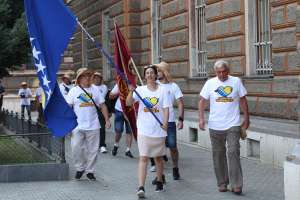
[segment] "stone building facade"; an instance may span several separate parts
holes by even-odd
[[[112,54],[113,50],[113,19],[117,22],[127,40],[133,59],[140,70],[146,65],[164,60],[170,64],[172,75],[183,91],[186,111],[185,129],[177,136],[183,142],[194,144],[204,148],[210,148],[209,136],[207,131],[203,132],[198,129],[198,116],[197,109],[199,97],[199,92],[206,80],[214,75],[212,67],[214,62],[218,59],[224,59],[229,62],[232,75],[239,76],[243,81],[248,91],[248,98],[251,117],[251,126],[248,132],[248,139],[242,142],[242,156],[260,160],[280,167],[286,155],[291,152],[294,144],[300,138],[299,123],[300,114],[299,107],[300,37],[300,1],[294,0],[109,0],[67,0],[66,2],[90,34]],[[75,68],[88,67],[102,71],[104,78],[108,83],[113,84],[112,68],[107,64],[107,60],[102,57],[92,42],[88,41],[82,31],[78,28],[70,45]]]

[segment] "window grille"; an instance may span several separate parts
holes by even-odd
[[[205,9],[206,7],[205,0],[196,0],[195,9],[195,15],[196,43],[196,69],[199,77],[207,77],[207,73],[206,66],[207,58],[206,39],[206,22]]]
[[[269,0],[256,0],[257,6],[256,5],[257,11],[257,35],[255,44],[254,44],[256,48],[256,55],[257,59],[256,64],[256,74],[259,75],[268,75],[272,74],[271,52],[271,48],[272,44],[271,39],[270,15],[270,4]]]

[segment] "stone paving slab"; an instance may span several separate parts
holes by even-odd
[[[284,200],[283,183],[283,169],[273,169],[272,166],[264,165],[252,160],[243,159],[242,163],[244,175],[244,196],[236,196],[230,192],[224,193],[217,192],[216,182],[212,164],[211,153],[207,151],[194,146],[181,144],[179,145],[180,153],[180,167],[182,180],[176,181],[172,180],[172,166],[170,161],[165,164],[167,183],[165,192],[155,193],[154,188],[151,184],[151,180],[155,177],[154,173],[149,172],[146,182],[146,194],[148,200],[180,200],[184,199],[193,200],[197,200],[201,199],[206,200],[233,200],[237,199],[254,200]],[[125,149],[124,144],[122,144],[116,157],[114,157],[110,154],[99,154],[96,173],[97,181],[95,182],[88,181],[85,176],[80,182],[73,179],[68,181],[37,182],[15,183],[0,183],[0,200],[115,200],[130,200],[137,199],[135,192],[137,185],[137,158],[133,159],[125,157]],[[70,177],[74,177],[75,172],[70,161]],[[133,153],[137,157],[137,144],[133,144]],[[107,133],[108,141],[112,141],[113,133]],[[112,142],[108,142],[108,148],[111,152],[112,146]],[[122,138],[123,143],[126,138]],[[67,145],[69,148],[69,140]]]

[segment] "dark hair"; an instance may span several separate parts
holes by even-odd
[[[154,72],[154,73],[157,77],[158,73],[158,71],[156,66],[154,65],[147,65],[149,66],[145,66],[144,69],[144,76],[145,78],[146,71],[147,69],[152,68]]]

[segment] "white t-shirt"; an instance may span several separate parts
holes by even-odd
[[[161,86],[163,86],[166,91],[170,94],[170,98],[172,103],[172,105],[169,109],[169,122],[175,122],[175,115],[173,105],[175,100],[179,99],[179,98],[183,97],[183,95],[180,89],[177,84],[173,82],[164,84],[157,81]]]
[[[42,103],[44,92],[42,88],[43,87],[38,87],[35,91],[35,95],[39,103]]]
[[[216,77],[211,79],[206,82],[199,95],[207,100],[210,99],[210,111],[208,123],[208,128],[215,130],[226,130],[234,126],[240,126],[241,122],[240,121],[240,113],[239,102],[241,97],[246,96],[247,92],[243,85],[241,81],[238,77],[229,76],[227,80],[223,82]]]
[[[100,92],[103,98],[105,99],[106,95],[108,91],[107,86],[104,84],[98,85],[100,86],[96,85],[93,84],[93,86],[95,86]]]
[[[137,120],[137,124],[138,134],[144,135],[150,137],[166,137],[167,135],[166,131],[163,130],[160,126],[160,125],[152,115],[144,104],[136,94],[137,93],[133,93],[133,96],[134,100],[139,102],[139,107]],[[140,95],[145,102],[151,107],[153,112],[162,123],[163,121],[163,108],[171,107],[172,105],[168,92],[164,90],[164,88],[159,85],[157,90],[156,91],[152,91],[148,89],[146,85],[144,86],[140,86],[136,88],[136,90]]]
[[[62,82],[62,83],[59,84],[60,91],[64,98],[66,99],[69,92],[74,86],[73,84],[67,85],[66,84]]]
[[[23,88],[19,89],[18,95],[20,97],[21,95],[21,99],[20,104],[23,105],[30,105],[30,96],[32,96],[31,90],[28,88],[24,89]]]
[[[121,112],[123,112],[123,110],[121,104],[119,96],[115,104],[115,109]],[[119,89],[117,84],[116,83],[111,92],[111,94],[116,95],[120,94],[119,93]]]
[[[97,111],[92,101],[82,89],[78,86],[76,86],[71,89],[68,94],[66,100],[68,104],[72,105],[77,118],[78,125],[77,128],[83,130],[95,130],[100,128],[100,124],[98,118]],[[97,105],[104,103],[104,99],[96,87],[92,86],[88,88],[84,88],[90,95],[93,99]]]

